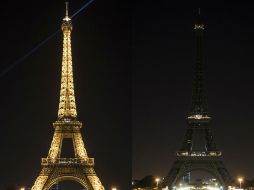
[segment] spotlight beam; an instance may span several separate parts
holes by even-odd
[[[45,44],[51,39],[59,33],[61,29],[59,29],[55,31],[55,32],[50,35],[44,40],[38,44],[32,49],[28,52],[18,59],[13,63],[5,69],[0,73],[0,78],[2,78],[7,73],[13,69],[15,67],[21,63],[28,57],[38,50],[41,47]],[[86,8],[93,2],[96,0],[91,0],[86,3],[72,15],[71,16],[70,18],[74,18],[77,16]]]

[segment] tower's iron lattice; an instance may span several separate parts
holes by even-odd
[[[176,159],[168,174],[164,179],[161,184],[162,187],[168,187],[168,189],[172,189],[181,178],[188,173],[192,171],[198,170],[202,170],[207,172],[213,175],[220,183],[223,187],[227,187],[232,181],[230,175],[227,170],[223,163],[222,158],[222,152],[217,149],[212,132],[210,125],[211,118],[209,115],[207,107],[207,101],[205,91],[203,71],[203,43],[204,25],[199,15],[194,27],[195,32],[196,36],[196,60],[193,84],[192,95],[191,108],[187,120],[188,125],[183,144],[180,150],[176,152]],[[196,134],[203,137],[204,141],[203,150],[193,150],[194,143],[193,141]]]
[[[53,123],[54,131],[53,139],[49,151],[47,158],[42,158],[41,165],[42,169],[31,190],[49,190],[53,185],[65,180],[71,180],[79,183],[87,190],[104,190],[104,187],[94,171],[94,158],[89,158],[84,144],[80,130],[83,124],[77,120],[77,115],[74,91],[71,44],[71,37],[72,25],[70,17],[68,15],[68,6],[66,3],[66,15],[62,22],[63,40],[62,70],[61,79],[61,83],[60,98],[58,114],[58,120]],[[62,141],[67,138],[72,138],[75,156],[74,158],[61,158]]]

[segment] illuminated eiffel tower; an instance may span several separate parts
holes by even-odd
[[[65,180],[75,181],[79,183],[87,190],[105,190],[101,183],[94,170],[94,159],[88,157],[81,134],[80,130],[83,124],[77,120],[77,115],[74,92],[72,60],[71,43],[71,37],[72,25],[70,17],[68,15],[68,3],[66,3],[66,15],[62,22],[63,40],[62,72],[61,81],[60,100],[58,114],[58,120],[52,124],[55,130],[51,146],[47,158],[42,158],[42,169],[31,190],[49,190],[53,185]],[[61,158],[62,141],[67,138],[71,138],[72,140],[75,154],[75,158]]]
[[[205,171],[209,173],[215,177],[224,189],[228,187],[232,181],[230,175],[224,165],[222,159],[222,152],[217,149],[212,132],[210,126],[211,118],[208,112],[207,105],[207,101],[205,93],[204,83],[203,68],[203,41],[204,25],[201,19],[199,14],[198,18],[195,24],[194,28],[196,36],[196,60],[194,77],[193,86],[191,108],[190,112],[187,118],[187,124],[188,124],[182,148],[176,152],[176,159],[168,174],[161,183],[161,187],[168,189],[172,189],[176,186],[180,179],[188,174],[193,171],[198,170]]]

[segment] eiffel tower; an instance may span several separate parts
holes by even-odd
[[[47,158],[42,158],[41,165],[42,169],[31,190],[49,190],[53,185],[65,180],[75,181],[79,183],[87,190],[104,190],[103,186],[96,174],[94,170],[94,158],[89,158],[83,142],[80,130],[82,126],[81,122],[77,120],[77,115],[74,91],[71,45],[71,38],[72,24],[71,19],[68,15],[68,3],[66,3],[66,14],[62,22],[63,40],[62,70],[61,82],[60,99],[58,114],[58,120],[53,123],[54,131],[53,139],[49,151]],[[62,141],[67,138],[71,138],[72,140],[75,154],[75,158],[61,158]]]
[[[164,179],[160,185],[164,188],[173,189],[181,178],[193,171],[204,171],[209,173],[214,176],[225,190],[232,181],[230,175],[224,165],[222,159],[222,152],[217,149],[212,132],[210,125],[211,121],[211,118],[208,112],[207,105],[207,99],[205,93],[204,81],[203,68],[203,44],[204,24],[199,14],[194,26],[194,29],[196,37],[196,59],[194,76],[192,94],[191,108],[189,113],[187,117],[187,129],[182,147],[179,151],[176,152],[176,159],[173,165],[168,174]],[[199,137],[196,142],[194,137]],[[201,144],[200,140],[203,140]],[[196,146],[198,142],[198,147]]]

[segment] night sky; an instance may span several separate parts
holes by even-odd
[[[198,4],[175,4],[168,0],[148,1],[136,1],[133,9],[133,71],[132,75],[133,93],[132,122],[133,126],[132,137],[133,150],[132,154],[133,162],[132,168],[134,179],[139,179],[150,174],[162,177],[167,175],[175,159],[174,154],[181,147],[187,125],[185,119],[190,108],[191,92],[191,87],[195,58],[195,37],[193,28],[196,13],[200,6],[205,23],[205,73],[208,102],[208,110],[212,118],[212,127],[217,147],[223,151],[225,165],[233,177],[240,175],[250,179],[254,179],[254,143],[253,139],[254,129],[254,53],[254,17],[253,6],[240,4],[210,4],[206,5]]]
[[[131,179],[131,77],[131,58],[130,54],[131,50],[131,27],[130,13],[128,4],[114,0],[105,1],[101,0],[95,0],[85,11],[79,14],[73,22],[72,43],[75,91],[78,115],[78,119],[83,122],[82,133],[89,156],[95,158],[95,170],[107,190],[113,185],[123,189],[130,189]],[[59,99],[62,49],[62,33],[60,32],[53,38],[0,79],[1,91],[1,130],[0,147],[1,151],[0,162],[1,175],[0,180],[0,189],[3,190],[12,185],[31,187],[41,168],[40,164],[41,158],[47,156],[53,135],[53,128],[52,123],[56,121]],[[17,60],[50,35],[60,28],[65,11],[64,1],[6,1],[0,5],[1,27],[1,36],[0,71],[2,71]],[[72,14],[88,1],[75,0],[70,2],[70,14]]]
[[[190,107],[192,78],[195,59],[195,39],[193,27],[196,13],[199,6],[205,22],[205,73],[209,112],[212,117],[212,127],[217,147],[223,151],[225,165],[233,177],[240,175],[250,179],[254,179],[254,144],[253,140],[254,128],[254,17],[253,7],[247,4],[174,4],[167,0],[151,1],[139,1],[95,0],[86,10],[79,14],[73,22],[72,43],[75,90],[78,118],[84,125],[82,133],[89,156],[95,158],[95,170],[107,190],[114,184],[121,190],[130,190],[131,178],[138,179],[150,174],[161,177],[167,175],[175,159],[174,153],[181,147],[187,125],[185,119]],[[1,92],[1,129],[0,147],[1,151],[0,162],[1,175],[0,180],[0,190],[12,185],[31,187],[40,171],[41,158],[47,156],[53,134],[52,122],[56,121],[59,99],[62,49],[62,36],[61,32],[0,78]],[[46,1],[14,1],[2,3],[0,7],[1,25],[1,35],[0,72],[5,69],[57,30],[64,15],[64,1]],[[76,0],[70,3],[70,14],[75,13],[86,1]],[[70,149],[64,153],[69,155]]]

